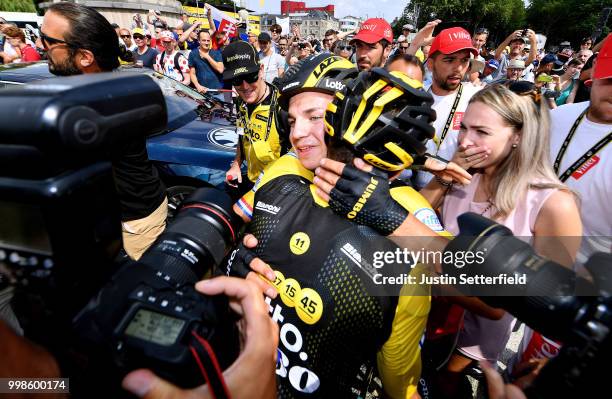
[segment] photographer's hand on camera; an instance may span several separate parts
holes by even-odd
[[[278,339],[278,325],[269,318],[267,307],[258,288],[252,282],[230,277],[218,277],[213,279],[201,281],[196,284],[196,289],[206,295],[217,295],[222,294],[230,297],[230,307],[242,317],[239,325],[243,346],[240,356],[223,374],[228,392],[235,398],[276,398],[276,390],[275,373]],[[206,384],[190,390],[182,389],[158,377],[150,371],[141,369],[132,372],[126,376],[123,382],[123,387],[130,392],[139,397],[148,399],[175,398],[208,398],[212,396]]]

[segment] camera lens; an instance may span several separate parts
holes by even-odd
[[[238,220],[232,209],[232,201],[224,192],[211,188],[200,188],[187,198],[175,219],[166,229],[153,246],[141,258],[140,262],[171,277],[179,283],[196,282],[206,275],[214,266],[219,264],[236,241]]]

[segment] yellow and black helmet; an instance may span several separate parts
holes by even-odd
[[[347,83],[346,88],[336,94],[333,102],[329,104],[325,118],[327,133],[331,136],[330,140],[341,140],[352,149],[355,154],[374,166],[387,171],[399,171],[411,166],[415,158],[425,155],[427,141],[434,137],[434,129],[430,123],[436,119],[435,111],[431,108],[433,97],[422,89],[422,83],[396,71],[389,72],[382,68],[373,68],[372,70],[360,73],[358,77]]]
[[[289,101],[291,97],[301,92],[308,91],[314,91],[326,93],[333,95],[344,88],[348,79],[352,79],[358,75],[358,71],[353,63],[344,58],[327,53],[315,55],[309,56],[288,68],[282,78],[275,80],[274,84],[280,91],[279,103],[282,109],[287,110]]]

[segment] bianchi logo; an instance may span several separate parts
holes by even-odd
[[[236,149],[238,142],[238,135],[234,128],[217,128],[209,131],[208,136],[209,141],[214,144],[220,147],[233,150]]]
[[[349,243],[345,243],[340,250],[354,263],[365,273],[372,278],[378,273],[374,267],[365,259],[363,259],[360,253],[353,245]]]
[[[281,209],[280,207],[264,203],[262,201],[258,201],[255,207],[255,209],[263,211],[274,215],[278,214],[278,213]]]

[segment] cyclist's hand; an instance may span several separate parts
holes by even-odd
[[[323,198],[328,200],[331,209],[336,213],[359,224],[368,226],[387,236],[397,229],[408,216],[408,211],[394,201],[390,194],[388,177],[386,172],[372,167],[357,157],[354,161],[355,166],[327,159],[321,160],[321,166],[316,169],[316,176],[314,182],[318,189],[317,193]]]
[[[244,238],[242,243],[232,252],[229,258],[224,271],[226,275],[245,278],[255,283],[262,293],[272,298],[277,296],[276,288],[270,283],[275,281],[276,275],[270,266],[254,254],[250,249],[255,248],[258,242],[255,236],[251,234],[247,234]]]

